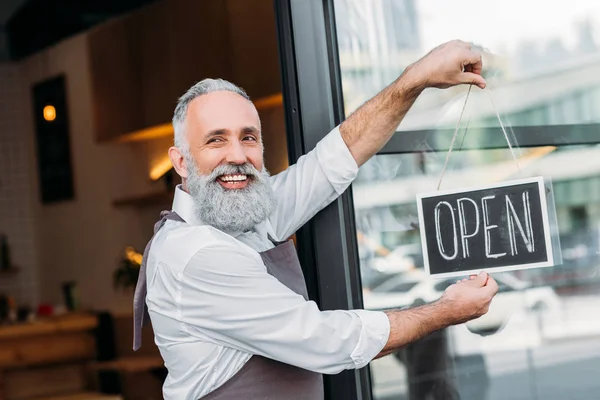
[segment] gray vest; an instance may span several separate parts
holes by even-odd
[[[231,378],[220,387],[202,398],[202,400],[315,400],[320,400],[324,398],[322,375],[258,355],[253,355],[247,363]],[[274,242],[275,247],[260,254],[268,273],[273,276],[290,289],[308,299],[305,281],[293,242],[289,241],[280,243]],[[149,320],[145,301],[146,293],[146,262],[152,239],[146,246],[134,297],[134,351],[141,347],[141,328]],[[155,224],[155,234],[167,219],[184,222],[175,212],[162,212],[160,221]]]

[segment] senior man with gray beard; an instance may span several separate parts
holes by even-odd
[[[179,99],[174,115],[175,145],[168,151],[173,165],[183,182],[177,187],[171,212],[164,212],[146,249],[134,300],[134,350],[141,345],[141,326],[150,317],[158,347],[169,371],[163,389],[164,398],[181,400],[204,399],[323,399],[322,374],[335,374],[347,369],[362,368],[374,359],[390,353],[435,331],[476,318],[486,313],[497,290],[496,282],[484,273],[450,286],[438,302],[411,309],[380,312],[361,310],[322,311],[307,297],[305,284],[293,243],[285,240],[319,211],[339,196],[357,175],[358,168],[384,146],[420,93],[427,87],[445,88],[461,84],[473,84],[483,88],[481,56],[466,43],[455,40],[438,47],[406,69],[399,78],[353,113],[344,123],[334,129],[311,151],[282,173],[270,177],[264,167],[260,120],[257,111],[243,90],[224,80],[206,79],[193,86]]]

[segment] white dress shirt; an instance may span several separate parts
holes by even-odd
[[[256,226],[252,232],[238,233],[220,231],[199,221],[195,215],[192,197],[178,186],[172,207],[186,222],[167,221],[155,237],[147,261],[147,303],[157,344],[169,372],[162,391],[165,399],[196,400],[219,387],[236,374],[247,361],[255,354],[320,373],[335,374],[344,370],[363,367],[379,353],[387,342],[390,326],[385,313],[363,310],[320,311],[314,302],[305,300],[267,273],[259,253],[274,247],[267,235],[276,240],[285,240],[323,208],[345,191],[357,174],[359,168],[336,127],[314,149],[285,171],[270,178],[278,205],[268,220]]]

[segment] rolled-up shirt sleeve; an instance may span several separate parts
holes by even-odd
[[[343,193],[357,176],[359,168],[348,147],[342,137],[339,126],[337,126],[316,145],[315,151],[320,167],[337,194]]]
[[[278,205],[269,219],[277,240],[285,240],[318,212],[328,205],[347,189],[356,177],[359,169],[356,162],[342,137],[338,126],[322,139],[313,150],[299,158],[296,164],[292,165],[284,171],[271,177],[271,183]]]
[[[309,370],[329,374],[339,373],[343,370],[363,367],[381,351],[388,339],[390,327],[388,318],[384,313],[364,310],[351,310],[320,311],[314,301],[308,301],[288,288],[268,273],[259,255],[234,244],[223,241],[217,241],[204,245],[190,260],[181,274],[180,319],[191,338],[204,340],[252,354],[260,355]]]

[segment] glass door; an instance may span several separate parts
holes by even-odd
[[[427,0],[334,0],[339,70],[345,116],[398,77],[406,67],[437,45],[456,38],[480,45],[484,55],[484,73],[490,89],[470,91],[457,141],[440,187],[447,189],[488,184],[525,177],[544,176],[552,180],[562,256],[560,266],[497,274],[500,290],[487,317],[445,330],[370,364],[373,399],[467,399],[471,400],[594,399],[600,390],[600,275],[600,72],[600,3],[591,0],[551,1],[491,0],[486,2]],[[466,98],[467,87],[425,91],[382,152],[363,166],[350,192],[364,308],[383,309],[409,307],[437,299],[452,281],[431,280],[424,274],[416,205],[417,193],[434,191],[439,183],[449,144]],[[499,117],[507,129],[516,161],[500,128]]]
[[[479,44],[484,52],[485,73],[490,89],[471,91],[456,144],[441,186],[446,189],[542,175],[552,179],[562,258],[560,266],[496,275],[501,287],[488,318],[445,330],[375,362],[361,371],[349,371],[324,379],[327,399],[591,399],[600,391],[600,317],[600,101],[600,5],[593,1],[493,0],[482,2],[423,0],[279,0],[275,2],[283,82],[283,95],[291,163],[315,146],[317,142],[361,104],[399,76],[406,67],[440,43],[457,38]],[[436,299],[450,282],[428,280],[424,275],[416,211],[416,193],[435,190],[466,95],[466,86],[447,90],[428,90],[422,95],[383,150],[362,167],[358,178],[351,188],[297,233],[299,254],[307,277],[310,295],[324,309],[363,307],[373,309],[405,307]],[[506,127],[519,167],[518,169],[500,127],[496,111]]]

